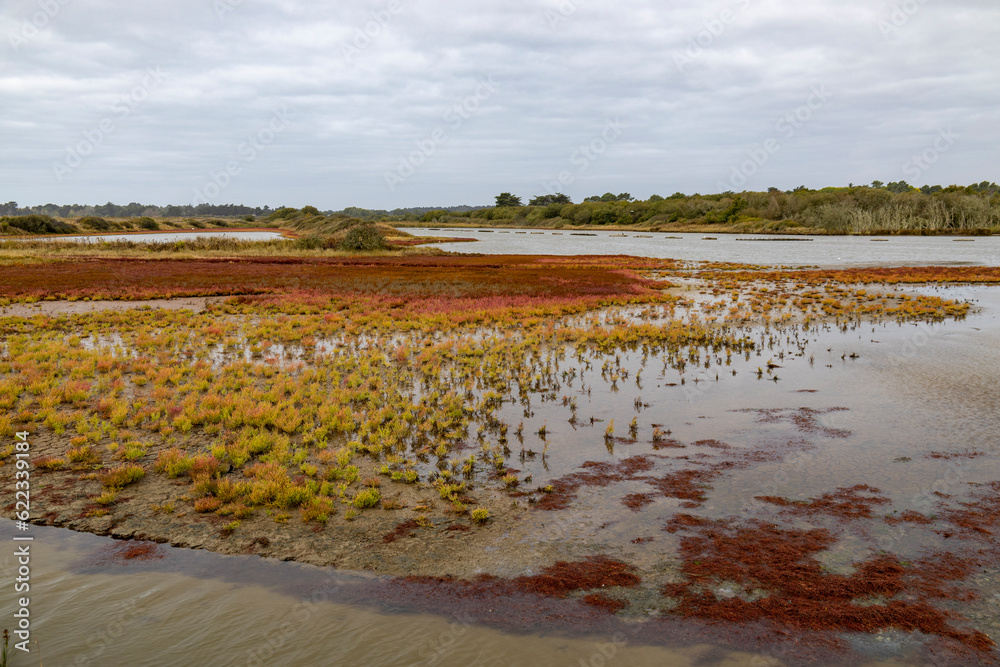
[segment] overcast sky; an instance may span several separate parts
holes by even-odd
[[[793,0],[652,1],[544,0],[469,1],[389,0],[320,3],[298,0],[2,0],[0,21],[0,201],[17,200],[21,205],[136,201],[158,205],[197,203],[383,208],[491,203],[501,190],[525,197],[562,190],[577,202],[592,194],[628,192],[643,199],[653,194],[836,185],[905,179],[913,185],[999,181],[1000,148],[1000,3],[979,0],[923,1]]]

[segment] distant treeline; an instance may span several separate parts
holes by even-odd
[[[93,216],[109,218],[168,217],[174,218],[183,217],[226,217],[267,216],[275,210],[268,206],[254,207],[232,204],[212,205],[212,204],[169,206],[158,206],[142,204],[133,202],[126,205],[119,205],[110,203],[99,205],[82,205],[78,204],[64,205],[48,204],[31,207],[19,207],[15,200],[0,205],[0,216],[46,215],[55,217],[68,218]]]
[[[710,195],[675,193],[666,198],[655,194],[645,201],[637,201],[627,193],[596,195],[576,205],[563,194],[537,196],[526,206],[520,205],[520,197],[506,193],[497,196],[497,206],[458,214],[432,210],[418,219],[425,223],[454,223],[557,227],[574,226],[638,226],[682,231],[686,227],[718,227],[719,231],[748,232],[797,232],[840,234],[851,233],[946,233],[950,231],[1000,232],[1000,186],[989,181],[967,186],[927,186],[915,188],[903,182],[884,184],[877,181],[869,186],[830,187],[817,190],[801,187],[788,191],[770,188],[765,192],[728,192]]]
[[[304,207],[310,216],[375,221],[478,225],[494,224],[514,226],[640,226],[651,229],[678,230],[711,227],[720,231],[832,233],[946,233],[950,231],[1000,232],[1000,185],[986,181],[966,186],[953,185],[913,187],[904,181],[885,183],[876,180],[870,185],[810,189],[802,186],[786,192],[774,187],[762,192],[727,192],[711,195],[675,193],[667,197],[656,195],[638,201],[628,193],[593,195],[578,204],[562,193],[539,195],[523,205],[520,197],[507,192],[497,195],[495,207],[456,206],[448,208],[421,207],[375,210],[352,207],[336,212]],[[122,206],[110,203],[97,206],[53,205],[20,208],[15,201],[0,205],[0,227],[21,229],[30,233],[54,233],[53,222],[42,218],[17,220],[18,216],[47,216],[73,220],[77,227],[103,231],[105,226],[125,223],[108,223],[102,218],[132,218],[127,224],[149,229],[153,218],[238,218],[279,223],[291,209],[234,205],[150,206],[134,203]],[[223,220],[203,220],[206,224],[224,225]]]
[[[355,218],[366,220],[387,220],[391,219],[406,220],[416,220],[430,212],[444,212],[448,214],[459,214],[478,210],[485,207],[463,205],[443,208],[427,207],[397,208],[392,210],[368,209],[356,207],[349,207],[337,212]]]

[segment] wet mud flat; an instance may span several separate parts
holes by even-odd
[[[342,294],[250,295],[213,304],[202,313],[155,310],[6,318],[3,396],[16,424],[35,434],[39,522],[113,536],[404,576],[379,582],[385,597],[420,612],[419,599],[433,598],[439,614],[481,603],[523,604],[523,611],[475,621],[489,625],[520,617],[526,627],[545,620],[524,610],[537,606],[556,629],[583,622],[556,623],[556,610],[604,628],[638,622],[668,637],[680,621],[715,632],[752,632],[749,621],[849,659],[868,636],[901,632],[897,658],[917,661],[947,654],[956,665],[993,660],[997,513],[996,418],[988,409],[996,312],[987,286],[939,297],[871,297],[863,285],[778,284],[759,274],[745,290],[731,273],[721,274],[689,297],[665,285],[675,268],[613,266],[588,281],[594,301],[486,294],[426,297],[417,313],[412,298]],[[433,288],[470,289],[468,276],[453,275]],[[560,278],[576,289],[584,274],[571,272]]]

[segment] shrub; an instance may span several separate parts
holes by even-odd
[[[50,456],[40,457],[34,460],[33,463],[36,468],[43,468],[49,470],[56,470],[60,469],[65,465],[65,461],[61,458]]]
[[[329,500],[316,498],[311,501],[308,506],[302,509],[302,518],[303,522],[315,521],[323,524],[327,523],[329,517],[334,511],[333,503]]]
[[[193,466],[193,460],[187,457],[182,450],[175,448],[160,452],[154,465],[155,469],[159,472],[165,472],[169,478],[175,478],[189,471]]]
[[[0,223],[5,223],[9,226],[31,234],[60,234],[77,232],[76,228],[64,222],[55,219],[47,215],[41,215],[34,214],[23,216],[6,216],[0,219]]]
[[[296,208],[286,207],[277,210],[273,212],[268,216],[268,220],[287,220],[288,218],[298,214],[299,212]]]
[[[381,498],[380,491],[376,488],[368,488],[357,493],[354,497],[352,502],[354,506],[360,509],[367,509],[375,506],[380,502]]]
[[[366,251],[383,250],[388,247],[383,236],[375,226],[371,224],[361,224],[349,231],[345,236],[341,244],[342,249],[348,251]]]
[[[200,479],[210,479],[217,476],[221,466],[218,460],[213,456],[209,455],[207,456],[204,455],[193,458],[189,472],[192,480]]]
[[[297,239],[295,242],[296,247],[300,249],[309,250],[322,249],[325,245],[325,238],[319,235],[310,235]]]
[[[100,217],[83,217],[78,220],[77,224],[82,227],[98,231],[108,231],[112,229],[112,224],[106,220]]]
[[[301,209],[301,213],[308,215],[321,215],[320,211],[314,206],[306,206]]]
[[[120,490],[116,488],[112,488],[104,491],[102,494],[95,498],[95,503],[101,505],[109,505],[115,502]],[[95,513],[93,516],[103,516],[104,514]]]
[[[150,230],[159,230],[160,228],[159,224],[152,218],[148,217],[142,217],[134,221],[136,225],[143,229]]]
[[[206,498],[201,498],[195,501],[194,506],[194,510],[199,513],[204,513],[213,512],[221,507],[222,501],[217,498],[211,497],[204,497]]]
[[[94,464],[100,462],[100,457],[93,451],[89,445],[84,445],[79,447],[73,448],[68,451],[67,456],[70,462],[84,464]]]
[[[110,489],[119,489],[130,484],[137,482],[143,478],[145,474],[144,470],[141,466],[137,465],[126,464],[110,470],[100,476],[100,480],[103,486]]]

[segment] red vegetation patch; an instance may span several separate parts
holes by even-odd
[[[578,489],[583,486],[596,486],[603,487],[618,482],[636,479],[638,474],[653,469],[654,463],[648,455],[638,455],[616,462],[600,462],[588,461],[583,464],[584,471],[573,473],[552,481],[553,492],[542,495],[535,507],[542,510],[560,510],[568,508]]]
[[[102,549],[99,555],[93,562],[97,565],[123,565],[130,562],[138,561],[138,562],[159,560],[165,557],[163,550],[158,544],[150,542],[128,542],[115,543]]]
[[[393,531],[385,534],[382,539],[384,543],[392,543],[404,537],[414,537],[414,531],[421,526],[416,520],[411,519],[398,524]]]
[[[829,408],[821,410],[804,407],[796,410],[790,409],[747,409],[739,410],[735,412],[753,413],[757,415],[757,424],[788,423],[795,425],[799,431],[807,434],[838,438],[845,438],[851,435],[850,431],[831,427],[820,423],[819,419],[824,416],[836,412],[847,411],[849,408],[839,407]]]
[[[929,603],[933,599],[960,599],[956,590],[945,585],[966,578],[971,571],[973,563],[948,553],[906,565],[893,555],[880,555],[856,564],[852,575],[826,574],[816,555],[836,543],[836,539],[828,530],[794,530],[756,521],[741,523],[679,515],[664,528],[669,532],[685,531],[680,550],[686,582],[665,585],[662,593],[677,600],[676,614],[688,617],[739,623],[764,619],[803,630],[873,632],[892,627],[903,631],[917,631],[953,640],[978,651],[988,652],[994,644],[984,633],[956,628],[947,622],[958,615],[940,610]],[[714,591],[724,584],[738,590],[733,597],[718,597]],[[855,603],[867,599],[866,605]]]
[[[954,452],[950,453],[933,451],[925,455],[925,458],[934,459],[952,460],[957,459],[973,459],[981,457],[986,454],[983,452],[972,450],[968,450],[964,452]]]
[[[636,587],[641,581],[630,565],[602,555],[588,557],[581,561],[559,561],[547,567],[539,574],[506,579],[487,574],[480,575],[474,580],[457,580],[450,577],[406,577],[400,581],[417,586],[447,586],[456,597],[485,601],[508,598],[518,595],[540,598],[567,598],[571,593],[613,587]],[[622,608],[619,602],[602,596],[593,598],[588,604],[612,611]]]
[[[696,505],[706,501],[705,491],[708,487],[708,483],[720,474],[717,470],[682,470],[654,479],[647,480],[647,483],[659,490],[666,497],[675,498],[685,500]]]
[[[622,503],[627,507],[633,511],[638,511],[655,500],[657,494],[648,493],[642,494],[636,493],[634,494],[629,494],[622,499]]]
[[[933,523],[933,520],[924,515],[912,510],[907,510],[899,514],[884,517],[885,522],[892,525],[897,525],[903,523],[911,523],[927,525]]]
[[[514,585],[524,591],[549,597],[565,597],[573,591],[594,589],[613,586],[634,587],[640,583],[640,579],[634,572],[630,565],[604,556],[592,556],[583,561],[570,562],[560,561],[544,569],[542,574],[519,577],[512,580]]]
[[[1000,267],[958,267],[924,266],[919,267],[866,268],[829,270],[796,270],[762,271],[746,270],[730,272],[702,272],[699,277],[716,277],[742,281],[766,280],[770,281],[785,280],[814,285],[832,282],[862,284],[878,283],[891,284],[905,283],[909,284],[954,282],[961,283],[1000,283]]]
[[[986,488],[981,492],[970,502],[958,502],[959,508],[943,508],[941,514],[946,521],[962,531],[979,536],[993,536],[996,530],[1000,528],[1000,481],[996,481],[982,485]]]
[[[786,508],[782,511],[800,514],[825,514],[842,519],[872,518],[872,506],[888,504],[890,500],[876,494],[880,493],[879,489],[864,485],[857,485],[849,488],[841,488],[808,501],[796,501],[774,496],[756,496],[755,499]],[[874,494],[870,496],[861,495],[862,493]]]
[[[629,601],[612,598],[600,593],[585,595],[582,600],[586,604],[603,609],[611,613],[615,613],[629,607]]]
[[[408,310],[423,311],[473,306],[487,298],[493,301],[477,305],[491,307],[535,306],[565,302],[579,303],[600,301],[609,298],[659,295],[662,284],[639,277],[627,269],[641,268],[650,262],[617,262],[615,258],[576,257],[574,263],[553,263],[534,256],[472,257],[419,256],[398,258],[250,258],[179,260],[153,260],[126,258],[76,260],[24,265],[4,279],[0,295],[12,298],[100,298],[121,300],[220,295],[372,295],[375,310],[388,310],[400,296],[406,297]]]
[[[472,530],[470,526],[463,524],[451,524],[445,531],[452,532],[468,532]]]

